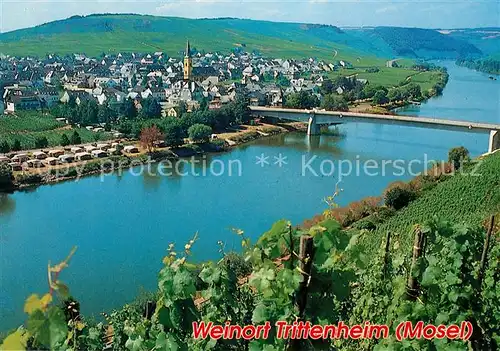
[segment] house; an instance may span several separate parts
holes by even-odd
[[[45,164],[47,165],[54,166],[58,164],[59,162],[59,160],[57,158],[53,157],[47,157],[44,161]]]
[[[105,151],[96,149],[91,152],[92,157],[97,158],[103,158],[108,156],[107,152]]]
[[[85,150],[81,147],[77,146],[73,147],[71,147],[71,153],[73,153],[74,154],[83,152]]]
[[[75,154],[75,159],[78,161],[83,161],[92,159],[92,155],[87,152],[80,152]]]
[[[39,168],[44,167],[44,166],[41,160],[37,159],[31,159],[25,162],[29,168]]]
[[[125,153],[134,154],[139,152],[138,148],[137,147],[132,145],[127,145],[129,146],[125,146],[123,150]]]
[[[21,171],[22,169],[22,167],[20,163],[12,162],[10,162],[9,165],[11,167],[12,171]]]
[[[171,117],[178,117],[178,113],[176,109],[173,107],[169,107],[171,108],[168,108],[166,112],[166,116]]]
[[[96,148],[100,150],[107,151],[111,146],[111,145],[107,143],[100,143],[102,144],[97,144]]]
[[[32,154],[34,158],[39,160],[43,160],[47,158],[47,154],[45,152],[39,151],[37,152],[33,152],[33,154]]]
[[[75,158],[76,157],[72,154],[64,154],[60,156],[59,155],[58,160],[62,163],[70,163],[74,162]]]
[[[46,107],[50,107],[59,102],[59,93],[56,88],[49,87],[45,87],[37,90],[35,95],[38,97],[42,105]]]
[[[33,95],[29,96],[11,96],[6,99],[6,109],[5,109],[7,113],[13,113],[19,110],[35,110],[41,108],[41,104],[40,99]]]
[[[11,161],[19,163],[22,163],[30,159],[28,155],[24,153],[14,155],[11,159]]]
[[[48,153],[49,157],[56,157],[56,158],[62,155],[64,155],[64,150],[56,149],[52,150],[49,150]]]

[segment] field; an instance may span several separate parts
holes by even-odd
[[[0,116],[0,135],[3,135],[11,133],[30,132],[38,132],[52,130],[64,127],[64,124],[55,120],[51,115],[45,115],[35,111],[27,111],[15,114],[14,116]]]
[[[422,91],[431,89],[434,85],[435,83],[439,82],[440,73],[438,72],[421,72],[412,76],[411,77],[411,82],[417,83],[421,86],[422,90]]]
[[[19,140],[23,149],[31,149],[35,148],[35,142],[36,138],[47,137],[50,146],[55,146],[59,145],[63,134],[66,134],[69,138],[75,129],[79,134],[83,143],[109,139],[110,135],[106,133],[96,133],[83,128],[74,128],[57,121],[50,115],[44,115],[39,112],[31,111],[24,111],[12,116],[0,116],[0,142],[6,141],[12,146],[15,140]]]
[[[412,227],[416,224],[422,224],[436,216],[443,220],[471,225],[478,225],[490,215],[500,210],[500,180],[498,176],[500,168],[500,152],[484,158],[479,167],[475,172],[478,176],[470,174],[458,174],[438,184],[430,190],[425,191],[423,195],[382,224],[373,232],[367,233],[362,240],[369,250],[377,248],[382,242],[388,230],[400,237],[401,249],[407,251],[412,244]]]
[[[418,72],[412,69],[399,67],[395,68],[379,67],[379,72],[372,73],[366,72],[366,68],[357,68],[337,71],[328,73],[329,78],[334,78],[338,76],[349,76],[356,75],[358,78],[367,79],[370,84],[375,85],[381,85],[388,88],[396,86],[401,82],[405,81],[409,78],[413,82],[421,85],[422,91],[430,89],[433,85],[439,81],[440,72]],[[407,64],[410,65],[413,61],[408,60]]]

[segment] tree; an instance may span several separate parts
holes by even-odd
[[[305,109],[311,109],[320,105],[319,99],[313,94],[309,92],[303,90],[298,93],[293,93],[287,96],[285,105],[290,108]]]
[[[329,79],[325,79],[322,84],[321,87],[321,93],[324,95],[331,94],[335,89],[335,88],[331,80]]]
[[[333,94],[329,94],[324,97],[324,98],[322,102],[321,107],[327,110],[332,111],[348,111],[348,104],[346,100],[341,96]]]
[[[395,186],[386,191],[384,195],[385,204],[390,207],[395,208],[393,209],[398,210],[406,206],[412,201],[416,198],[416,193],[408,187],[404,186]]]
[[[8,163],[6,162],[0,162],[0,190],[8,190],[12,189],[13,185],[13,182],[14,178],[12,173],[12,169]]]
[[[47,137],[43,136],[44,137],[40,137],[36,138],[35,143],[35,148],[44,148],[48,147],[49,143]]]
[[[162,139],[163,139],[163,135],[156,125],[152,125],[154,126],[144,128],[141,130],[140,137],[140,142],[142,147],[146,149],[147,149],[148,153],[149,153],[154,149],[155,143],[156,142]]]
[[[11,147],[10,146],[7,142],[8,141],[2,141],[4,142],[0,143],[0,153],[7,153],[11,151]]]
[[[212,128],[209,126],[202,124],[195,124],[188,128],[188,135],[191,140],[195,143],[203,143],[208,142],[212,132]]]
[[[137,108],[136,108],[134,100],[129,98],[123,103],[121,107],[121,111],[120,111],[122,115],[123,116],[128,119],[135,119],[137,116]]]
[[[67,135],[65,134],[64,134],[61,136],[60,145],[65,146],[71,145],[69,144],[71,143]]]
[[[385,104],[389,102],[386,91],[382,90],[378,90],[373,96],[373,98],[372,100],[374,105],[381,105]]]
[[[420,85],[419,85],[415,83],[410,83],[404,87],[405,91],[405,95],[409,98],[416,99],[414,100],[418,100],[422,99],[422,93]]]
[[[281,87],[289,87],[291,84],[290,80],[281,74],[279,74],[276,79],[276,85],[280,86]]]
[[[18,151],[22,150],[22,146],[19,140],[20,139],[15,139],[12,146],[12,151]]]
[[[457,170],[462,166],[464,162],[470,160],[469,151],[465,147],[461,146],[460,147],[456,147],[449,150],[448,156],[448,160],[453,166],[455,170]]]
[[[149,98],[142,100],[141,104],[142,106],[141,113],[141,117],[146,118],[155,118],[160,116],[161,114],[161,106],[155,98]]]
[[[81,123],[85,125],[92,125],[98,123],[98,110],[99,108],[96,100],[92,99],[93,100],[85,100],[79,105],[77,109],[77,113],[79,116]]]
[[[116,112],[107,105],[105,104],[98,107],[97,118],[98,123],[105,123],[107,124],[116,120]]]
[[[180,124],[177,120],[173,120],[175,121],[171,122],[164,126],[163,131],[164,129],[164,139],[167,146],[175,147],[183,144],[184,142],[184,135],[183,130]]]
[[[70,139],[71,143],[71,144],[75,145],[77,144],[81,144],[82,142],[82,140],[78,132],[75,130],[72,135]]]
[[[401,89],[397,88],[393,88],[388,92],[387,97],[388,98],[390,102],[394,102],[403,100],[404,98]]]
[[[370,84],[368,83],[369,84],[365,84],[362,90],[365,98],[371,98],[379,91],[381,91],[386,94],[387,93],[387,89],[384,87],[383,86]]]

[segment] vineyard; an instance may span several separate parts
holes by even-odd
[[[14,116],[10,116],[6,118],[0,118],[0,143],[6,141],[12,147],[15,141],[19,141],[22,149],[34,149],[36,140],[42,138],[47,138],[49,147],[60,145],[62,135],[65,134],[69,137],[75,129],[79,134],[83,143],[86,143],[110,139],[110,136],[106,133],[95,133],[84,128],[73,128],[63,123],[58,121],[52,115],[46,115],[36,112],[25,111],[19,112]]]
[[[55,118],[50,115],[44,115],[39,112],[23,111],[7,117],[0,118],[0,134],[27,132],[39,132],[57,129],[63,127],[65,124],[56,120]]]
[[[426,191],[417,199],[378,226],[376,230],[363,237],[362,241],[368,251],[376,248],[389,229],[395,235],[400,236],[403,244],[401,250],[408,250],[412,244],[412,238],[406,234],[410,231],[415,223],[422,223],[434,216],[447,220],[453,223],[480,225],[487,216],[500,210],[500,179],[499,175],[500,165],[500,154],[497,153],[466,166],[463,171],[437,184],[433,188]]]

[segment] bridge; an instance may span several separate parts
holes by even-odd
[[[387,115],[336,111],[291,109],[255,106],[250,106],[253,115],[261,117],[269,117],[308,123],[307,135],[316,135],[320,133],[320,125],[330,125],[346,123],[356,123],[385,124],[407,126],[473,133],[489,134],[489,139],[488,152],[492,152],[500,148],[500,124],[493,124],[455,120],[451,120],[428,117],[416,117],[396,115]]]

